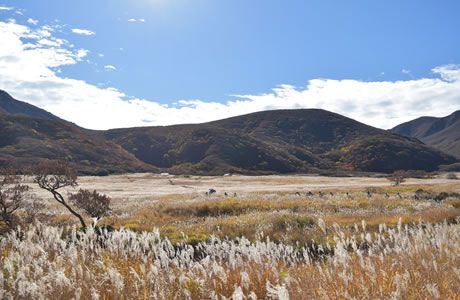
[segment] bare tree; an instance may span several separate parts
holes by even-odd
[[[54,199],[68,209],[69,212],[78,218],[82,227],[86,228],[87,226],[83,217],[78,210],[85,212],[88,215],[94,220],[93,225],[95,226],[98,220],[110,213],[110,199],[108,196],[98,193],[94,190],[93,192],[81,189],[76,194],[70,194],[67,201],[58,190],[67,187],[75,187],[78,185],[76,172],[66,161],[54,160],[48,160],[39,164],[36,169],[35,181],[39,186],[39,187],[48,191],[53,195]]]
[[[47,160],[38,164],[35,170],[35,177],[34,182],[38,184],[40,188],[49,191],[57,202],[61,204],[73,215],[78,218],[83,228],[87,227],[83,217],[77,211],[73,209],[58,190],[67,187],[77,187],[77,172],[70,166],[68,162],[60,160]]]
[[[77,207],[81,209],[87,213],[93,220],[93,226],[96,226],[97,222],[103,217],[109,215],[111,211],[110,205],[111,199],[107,196],[103,194],[98,193],[96,190],[92,191],[81,189],[78,192],[69,196],[69,200]]]
[[[406,172],[402,171],[396,171],[386,178],[395,186],[399,186],[401,183],[405,182],[407,176]]]
[[[21,184],[21,177],[16,174],[16,170],[12,169],[0,169],[0,220],[6,225],[8,229],[14,228],[18,222],[18,216],[14,213],[16,213],[18,209],[24,207],[26,195],[30,188],[29,186]]]

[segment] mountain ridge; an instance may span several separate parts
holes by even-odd
[[[104,135],[109,139],[119,144],[142,160],[154,164],[166,163],[161,167],[169,168],[173,172],[202,172],[206,173],[241,172],[236,166],[244,165],[246,171],[256,170],[270,172],[313,172],[323,169],[333,169],[389,172],[399,169],[420,169],[433,170],[437,164],[448,163],[452,161],[448,156],[426,146],[418,140],[397,135],[372,127],[335,113],[319,109],[301,109],[297,110],[286,110],[264,111],[201,124],[143,127],[107,130]],[[231,154],[238,151],[251,158],[252,165],[240,161]],[[385,153],[386,157],[379,157],[378,151]],[[362,159],[352,153],[360,153]]]
[[[319,109],[279,110],[259,112],[201,124],[125,128],[102,131],[88,130],[66,121],[32,105],[16,100],[4,92],[0,94],[0,166],[12,162],[21,168],[44,159],[67,159],[82,173],[100,175],[125,172],[165,171],[169,173],[215,175],[229,173],[261,174],[318,172],[323,170],[340,171],[391,172],[398,169],[421,169],[429,171],[435,170],[439,165],[453,163],[455,159],[437,150],[431,148],[416,139],[402,136],[367,125],[335,113]]]
[[[427,144],[444,152],[454,156],[460,160],[460,109],[445,117],[421,117],[408,122],[403,123],[391,129],[391,132],[407,136],[416,138]]]

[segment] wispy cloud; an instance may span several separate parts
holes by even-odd
[[[131,18],[127,20],[128,22],[135,23],[135,22],[144,23],[146,22],[146,20],[142,18],[138,19],[134,18]]]
[[[14,7],[1,6],[0,4],[0,11],[10,11],[14,9]]]
[[[75,28],[71,30],[73,31],[72,32],[76,34],[88,36],[95,35],[96,33],[90,30],[84,29]]]
[[[27,23],[34,25],[37,25],[38,24],[38,20],[37,20],[30,18],[27,20]]]
[[[116,70],[116,67],[112,65],[105,65],[104,68],[109,71],[113,71]]]
[[[46,25],[35,29],[24,25],[0,21],[0,87],[9,92],[15,97],[45,109],[63,118],[88,128],[99,129],[122,127],[204,122],[263,110],[303,108],[321,108],[340,113],[368,124],[383,128],[389,128],[402,122],[424,115],[444,116],[460,108],[460,66],[454,65],[440,66],[433,69],[434,77],[394,81],[371,81],[323,79],[314,79],[307,81],[304,87],[296,87],[289,85],[281,85],[260,95],[246,94],[231,97],[225,102],[194,100],[181,100],[172,105],[165,105],[155,101],[128,96],[116,88],[99,86],[63,76],[58,71],[61,67],[81,63],[88,54],[88,50],[71,47],[71,42],[55,37],[52,28]]]
[[[413,79],[415,78],[410,70],[406,69],[402,69],[401,72],[406,75],[407,75],[411,78]]]

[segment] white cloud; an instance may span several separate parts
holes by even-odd
[[[94,32],[90,30],[84,29],[83,29],[76,28],[72,29],[72,32],[76,34],[88,36],[95,35],[95,32]]]
[[[460,81],[460,75],[459,68],[460,70],[460,65],[455,65],[452,64],[443,66],[433,68],[433,72],[439,75],[444,80],[450,82]]]
[[[166,105],[144,99],[129,97],[119,90],[90,84],[84,81],[64,77],[58,71],[61,67],[78,63],[88,54],[88,50],[72,48],[69,42],[53,36],[53,29],[45,26],[33,30],[27,26],[0,21],[0,39],[2,43],[0,50],[0,87],[19,99],[41,107],[61,117],[87,128],[100,129],[123,127],[204,122],[258,111],[275,109],[310,108],[321,108],[336,112],[374,126],[387,128],[423,115],[444,116],[460,108],[460,66],[452,65],[434,67],[434,78],[425,78],[396,81],[374,81],[318,79],[309,80],[304,87],[295,87],[288,85],[281,85],[264,94],[256,95],[239,95],[224,103],[195,100],[183,100],[171,105]]]
[[[107,70],[112,71],[116,70],[116,67],[112,65],[106,65],[103,67]]]
[[[146,22],[146,20],[142,18],[138,19],[134,18],[131,18],[127,20],[128,22],[135,23],[135,22],[144,23]]]
[[[0,6],[0,11],[10,11],[14,9],[14,7],[12,7]]]
[[[39,39],[38,44],[39,44],[43,46],[56,47],[60,47],[61,45],[61,43],[59,41],[51,40],[44,38],[40,40]]]
[[[88,50],[84,49],[81,49],[77,50],[77,51],[75,55],[77,59],[77,60],[81,60],[82,58],[86,57],[89,52]]]
[[[38,24],[38,20],[32,19],[34,18],[29,18],[27,21],[27,23],[34,25],[37,25]]]

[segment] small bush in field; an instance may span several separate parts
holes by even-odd
[[[407,176],[405,171],[395,171],[390,175],[386,178],[395,186],[399,186],[401,183],[405,182]]]
[[[298,228],[313,227],[315,224],[315,220],[308,216],[286,215],[282,215],[274,220],[273,225],[274,228],[278,230],[285,230],[290,227],[300,227]]]
[[[458,180],[458,176],[454,173],[448,173],[446,176],[447,179],[456,180]]]
[[[440,202],[446,200],[448,198],[453,198],[460,199],[460,195],[459,193],[451,192],[453,193],[442,192],[436,195],[435,195],[433,199],[437,202]]]
[[[20,221],[16,213],[19,209],[24,208],[26,204],[25,199],[30,187],[21,183],[22,179],[20,176],[16,175],[16,170],[12,169],[0,169],[0,221],[6,226],[6,230],[12,229],[18,225]]]

